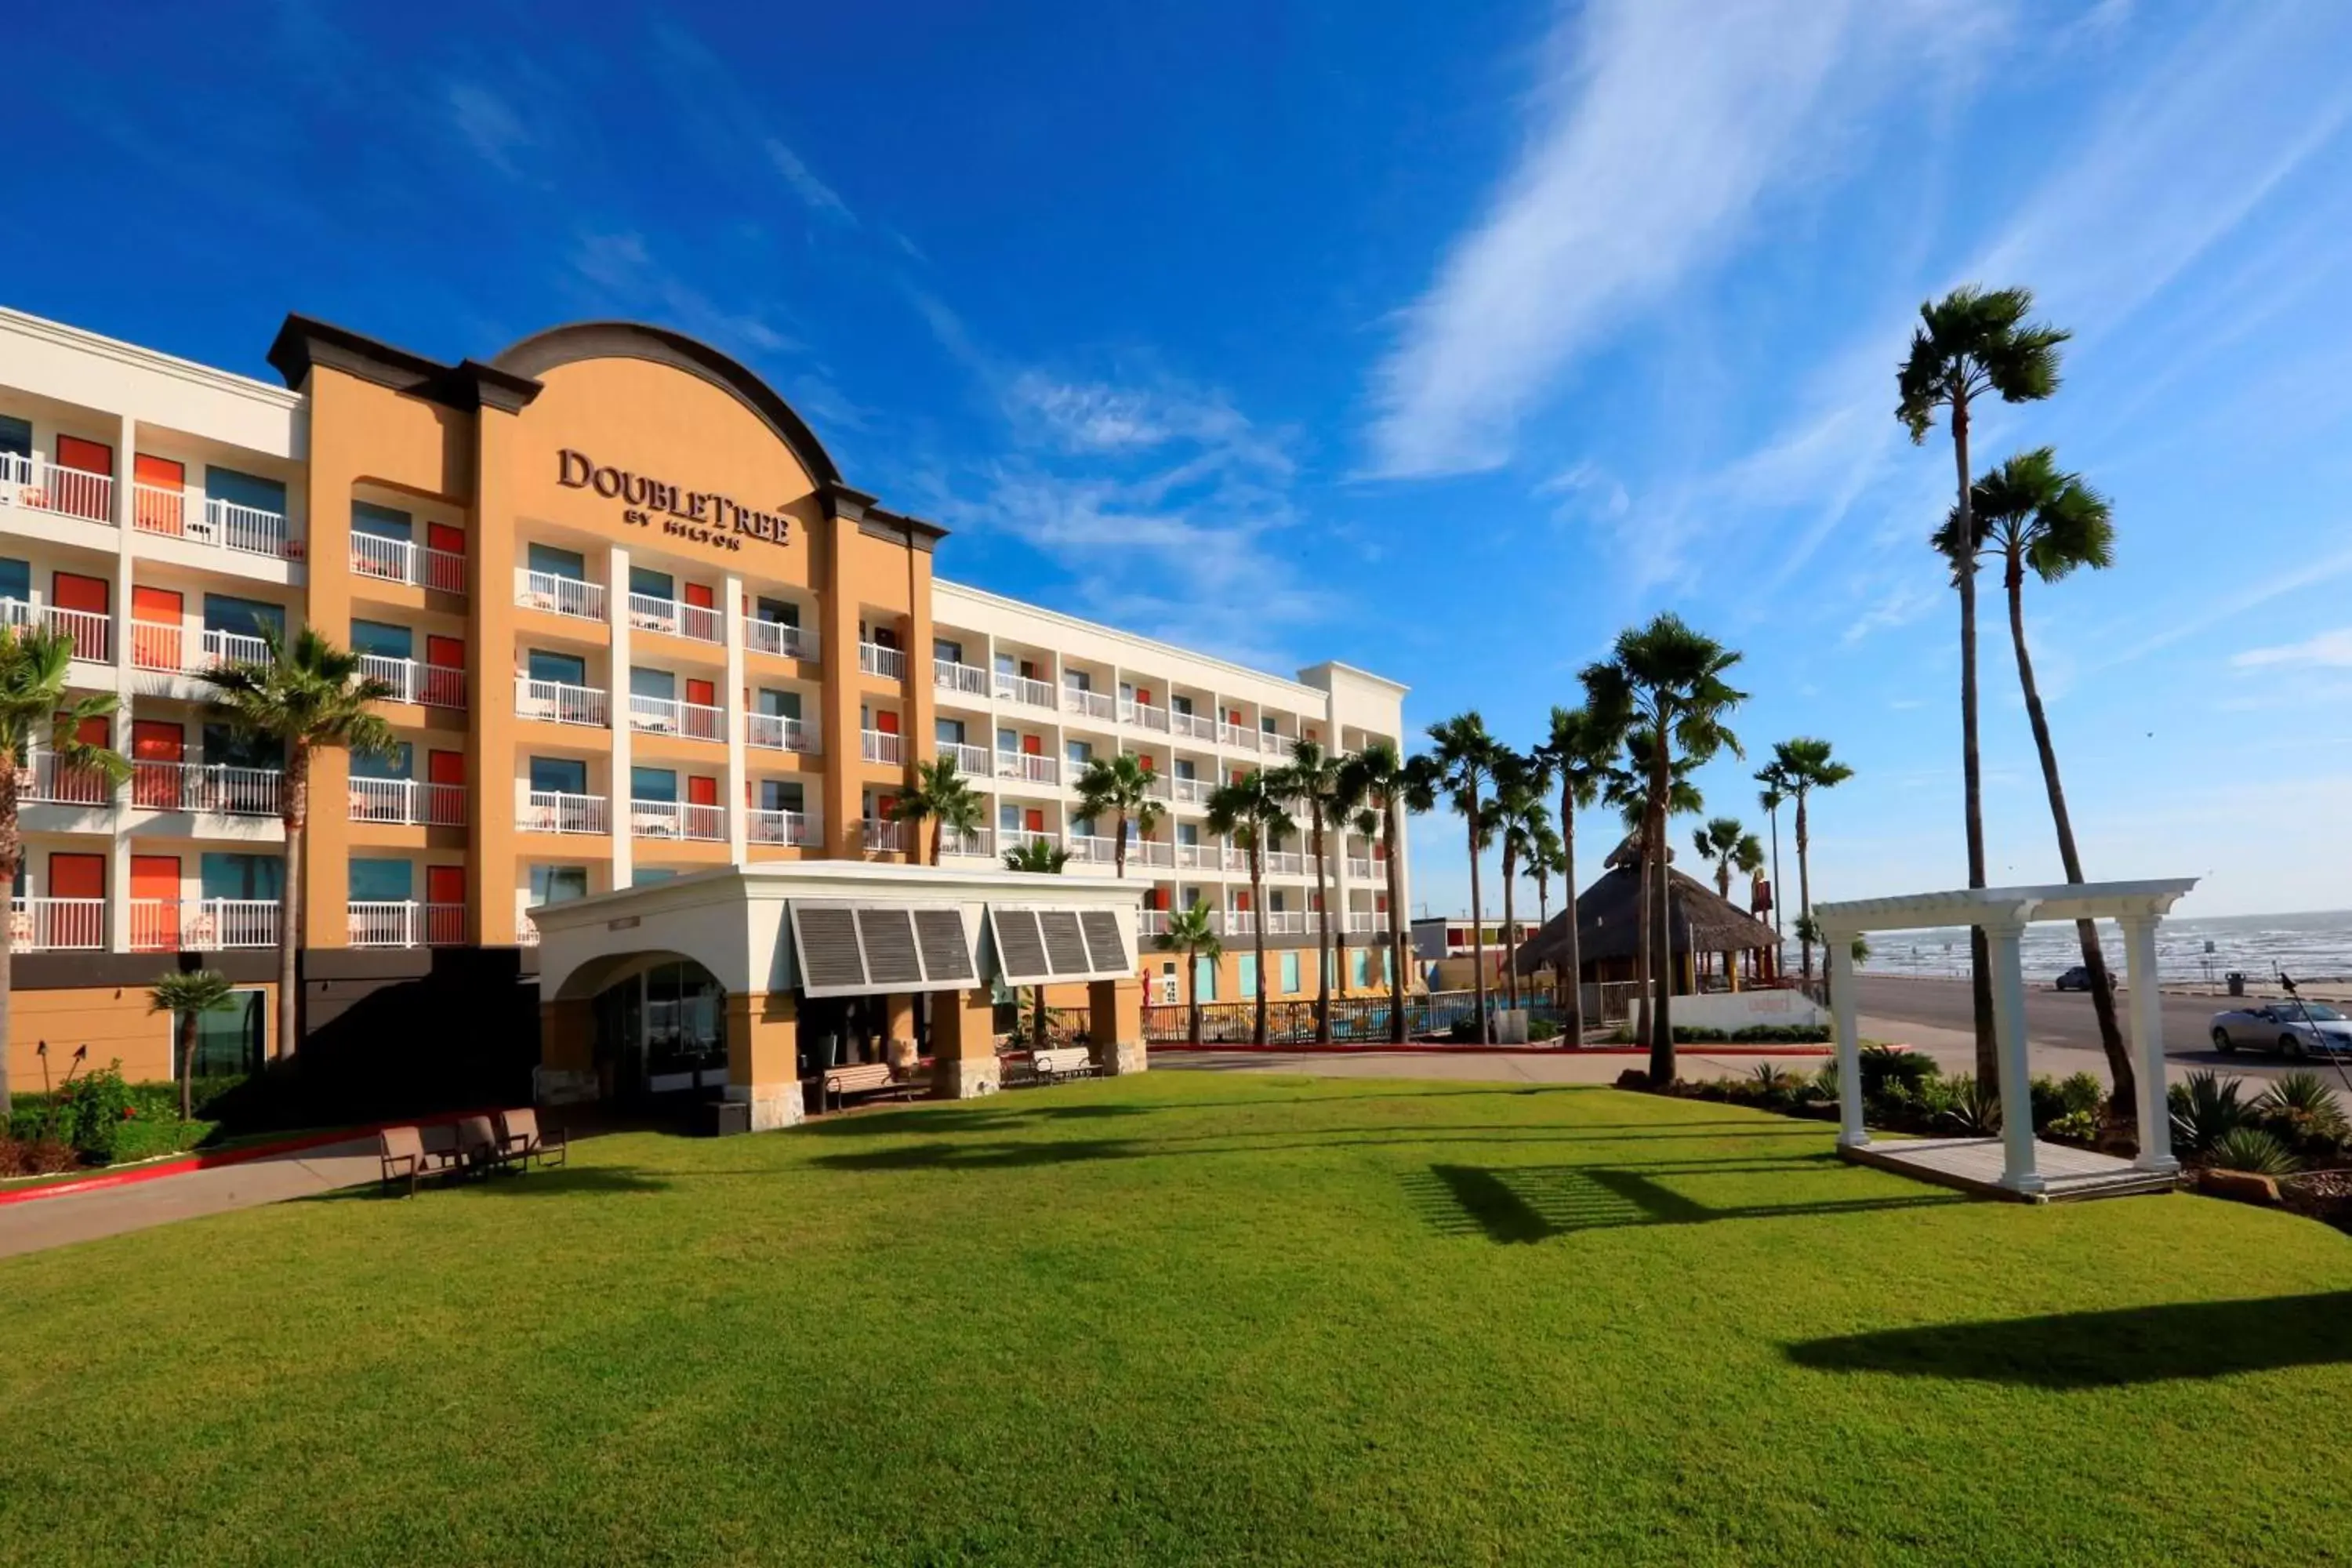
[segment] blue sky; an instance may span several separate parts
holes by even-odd
[[[5,303],[255,374],[281,313],[299,309],[436,355],[483,355],[557,320],[614,314],[663,321],[743,356],[797,403],[856,484],[951,526],[950,575],[1279,668],[1334,657],[1409,681],[1415,728],[1470,705],[1521,744],[1621,626],[1668,607],[1747,653],[1738,730],[1755,752],[1796,732],[1829,736],[1860,773],[1816,811],[1816,896],[1858,896],[1960,883],[1955,601],[1921,542],[1951,499],[1948,447],[1913,447],[1892,417],[1893,377],[1918,300],[1958,282],[2027,283],[2075,338],[2057,399],[1980,421],[1982,458],[2046,441],[2116,500],[2119,563],[2029,595],[2029,621],[2091,876],[2206,875],[2188,914],[2341,907],[2351,859],[2338,817],[2352,784],[2352,7],[2108,0],[1601,0],[1584,5],[603,7],[255,5],[155,9],[92,50],[76,12],[39,7],[18,19],[0,121],[26,172],[0,272]],[[1987,813],[1995,880],[2054,879],[2058,865],[1996,595],[1985,636]],[[1467,889],[1455,823],[1420,825],[1416,900],[1457,907]],[[1701,775],[1710,806],[1757,820],[1749,759]]]

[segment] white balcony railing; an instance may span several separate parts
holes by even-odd
[[[1316,922],[1310,921],[1311,911],[1276,910],[1265,911],[1265,918],[1266,933],[1270,935],[1286,935],[1304,934],[1315,928]]]
[[[106,903],[103,899],[31,897],[12,900],[12,945],[21,952],[101,949],[107,945]]]
[[[538,721],[603,728],[610,725],[606,693],[603,689],[517,677],[515,700],[518,718]]]
[[[1052,709],[1057,706],[1054,688],[1047,682],[999,671],[995,676],[995,692],[998,699],[1046,709]]]
[[[1298,742],[1296,738],[1271,731],[1260,731],[1259,742],[1262,749],[1278,759],[1286,760],[1295,755]]]
[[[604,585],[581,579],[522,568],[516,568],[516,601],[519,605],[564,616],[601,622],[606,619],[606,595]]]
[[[1110,694],[1086,689],[1066,683],[1063,695],[1064,711],[1108,721],[1116,716],[1117,701]]]
[[[868,763],[895,765],[900,763],[903,755],[902,738],[899,734],[874,730],[862,731],[862,757]]]
[[[114,525],[112,476],[60,467],[38,457],[0,453],[0,506],[39,510],[109,526]]]
[[[1346,859],[1347,874],[1351,880],[1359,879],[1370,880],[1375,875],[1375,860],[1368,857],[1348,856]]]
[[[184,624],[136,620],[131,622],[132,667],[153,672],[194,674],[236,663],[268,668],[271,658],[267,641],[259,637],[207,628],[199,629],[192,640]]]
[[[1121,721],[1145,729],[1166,733],[1171,728],[1170,713],[1167,708],[1125,700],[1119,704],[1118,716]]]
[[[742,622],[746,647],[752,651],[806,660],[816,659],[818,653],[818,635],[814,629],[746,616]]]
[[[1350,911],[1347,917],[1347,930],[1352,934],[1372,935],[1385,933],[1389,928],[1386,913],[1378,911]]]
[[[986,700],[991,690],[989,673],[985,668],[945,660],[934,660],[934,686],[940,689]]]
[[[413,900],[352,900],[347,903],[347,942],[351,947],[399,947],[459,945],[465,941],[465,906],[461,904],[423,903]]]
[[[909,824],[888,819],[866,818],[861,820],[860,834],[862,848],[868,852],[903,851],[910,841]]]
[[[11,598],[0,600],[0,623],[21,629],[37,625],[67,637],[71,647],[72,659],[98,663],[111,663],[110,616],[101,612],[71,610],[50,605],[37,605]]]
[[[1240,910],[1227,910],[1222,913],[1219,922],[1222,931],[1226,934],[1246,936],[1255,934],[1255,929],[1254,911]]]
[[[530,902],[530,894],[525,890],[517,895],[516,931],[517,945],[523,947],[538,947],[541,938],[530,913],[531,910],[537,907]]]
[[[952,742],[940,742],[938,749],[940,756],[952,762],[960,774],[974,777],[987,777],[992,773],[988,748]]]
[[[1177,776],[1170,780],[1171,798],[1179,804],[1204,804],[1217,787],[1214,779]]]
[[[573,794],[525,790],[519,803],[518,826],[520,830],[562,834],[605,834],[611,832],[607,803],[604,797]]]
[[[348,780],[349,819],[354,821],[412,825],[456,826],[465,825],[467,791],[463,785],[400,779],[354,776]]]
[[[777,714],[753,713],[747,716],[747,743],[753,747],[812,754],[819,750],[814,721]]]
[[[635,731],[719,742],[727,741],[726,712],[718,707],[633,694],[630,698],[631,728]]]
[[[941,853],[943,857],[950,856],[968,858],[994,859],[996,835],[992,829],[981,828],[967,832],[942,834]]]
[[[1038,753],[998,751],[998,776],[1027,782],[1049,784],[1058,783],[1060,775],[1058,759]]]
[[[715,805],[635,799],[630,803],[632,836],[635,837],[705,841],[719,841],[728,837],[724,808]]]
[[[177,762],[143,760],[131,763],[130,804],[136,809],[232,816],[276,816],[279,814],[282,774],[279,770]]]
[[[1217,724],[1213,719],[1195,713],[1176,711],[1171,713],[1171,720],[1172,730],[1175,734],[1210,741],[1216,739]]]
[[[461,668],[426,664],[414,659],[365,654],[360,658],[361,673],[364,679],[382,681],[393,689],[385,700],[451,709],[463,709],[467,704],[467,672]]]
[[[464,555],[417,544],[411,541],[356,532],[351,535],[351,568],[354,575],[420,586],[454,595],[465,592]]]
[[[1172,868],[1175,846],[1161,840],[1130,838],[1128,850],[1129,865],[1158,868]]]
[[[1072,860],[1076,863],[1111,865],[1116,860],[1116,840],[1110,837],[1099,836],[1070,835],[1065,840],[1064,847],[1068,852]]]
[[[274,947],[278,942],[279,906],[276,900],[132,899],[130,905],[131,949],[149,952],[208,951]]]
[[[17,769],[18,797],[21,802],[110,808],[116,792],[101,771],[89,766],[69,764],[52,752],[42,751],[35,752],[27,764]]]
[[[1138,935],[1150,939],[1163,933],[1170,928],[1169,911],[1145,909],[1138,911]]]
[[[1223,851],[1219,846],[1181,842],[1172,846],[1175,868],[1181,869],[1202,869],[1216,870],[1221,868]]]
[[[1250,853],[1243,847],[1228,845],[1221,849],[1222,868],[1226,872],[1246,874],[1250,869]]]
[[[298,558],[301,551],[295,549],[287,518],[283,514],[204,496],[199,490],[134,482],[132,525],[136,531],[222,548],[232,552],[284,559]]]
[[[1263,858],[1265,875],[1297,876],[1306,874],[1307,868],[1303,856],[1299,852],[1273,850],[1265,853]]]
[[[815,823],[807,812],[755,808],[747,811],[747,838],[750,843],[784,846],[814,847],[820,842]]]
[[[859,658],[861,672],[886,679],[903,680],[906,675],[907,662],[904,650],[862,640],[859,645]]]
[[[717,609],[631,592],[627,603],[631,624],[634,628],[711,643],[723,642],[722,620]]]
[[[1229,722],[1220,722],[1217,726],[1217,738],[1221,744],[1232,749],[1255,751],[1260,748],[1260,732],[1244,725]]]

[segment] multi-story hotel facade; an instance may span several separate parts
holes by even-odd
[[[945,844],[944,864],[984,868],[1036,837],[1066,849],[1068,877],[1113,876],[1111,825],[1079,816],[1075,778],[1090,758],[1134,752],[1154,773],[1160,821],[1129,839],[1126,876],[1147,885],[1139,950],[1162,1000],[1181,966],[1150,944],[1167,910],[1200,900],[1216,912],[1228,953],[1201,984],[1215,998],[1312,994],[1320,922],[1349,939],[1339,990],[1384,985],[1391,917],[1383,846],[1334,831],[1319,907],[1303,832],[1270,853],[1255,908],[1245,855],[1206,826],[1210,791],[1251,768],[1281,765],[1302,738],[1341,751],[1403,738],[1401,685],[1334,662],[1281,678],[934,578],[943,530],[851,488],[808,426],[759,377],[710,347],[656,327],[593,322],[549,330],[486,360],[442,363],[316,321],[289,316],[268,353],[282,387],[0,310],[0,616],[58,628],[73,641],[72,689],[120,695],[104,738],[133,763],[119,791],[34,755],[19,773],[24,854],[11,918],[19,985],[11,1061],[24,1074],[36,1039],[82,1037],[139,1078],[169,1073],[165,1026],[143,1009],[158,955],[202,954],[262,995],[250,1020],[258,1038],[283,879],[282,761],[231,731],[208,702],[204,669],[263,656],[262,632],[312,629],[362,654],[400,745],[389,759],[324,752],[312,766],[301,910],[310,1005],[428,973],[437,949],[511,953],[529,971],[535,907],[730,863],[920,858],[929,837],[889,819],[917,763],[949,757],[987,800],[987,826]],[[1269,952],[1263,977],[1249,952],[1260,925]]]

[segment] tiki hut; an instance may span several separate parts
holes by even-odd
[[[1670,866],[1671,908],[1668,923],[1676,994],[1695,991],[1698,967],[1691,955],[1730,955],[1729,974],[1738,976],[1740,955],[1748,955],[1748,975],[1736,983],[1748,984],[1765,973],[1776,942],[1771,926],[1736,908],[1714,889]],[[1639,934],[1640,881],[1633,839],[1630,839],[1609,857],[1606,870],[1575,901],[1583,983],[1633,982],[1636,976]],[[1565,910],[1517,951],[1517,972],[1524,977],[1558,965],[1564,956],[1569,912]]]

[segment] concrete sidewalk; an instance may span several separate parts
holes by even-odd
[[[303,1197],[379,1179],[377,1136],[371,1133],[343,1141],[225,1166],[0,1205],[0,1258],[30,1252],[190,1218]]]
[[[1490,1052],[1458,1047],[1420,1051],[1353,1052],[1349,1053],[1155,1050],[1150,1059],[1153,1068],[1305,1075],[1360,1079],[1398,1078],[1458,1081],[1496,1081],[1542,1084],[1612,1085],[1627,1069],[1644,1069],[1647,1058],[1638,1052],[1549,1053]],[[1793,1073],[1811,1074],[1832,1058],[1825,1047],[1782,1052],[1710,1055],[1705,1047],[1685,1046],[1677,1049],[1678,1068],[1683,1079],[1745,1078],[1761,1062],[1770,1061]]]

